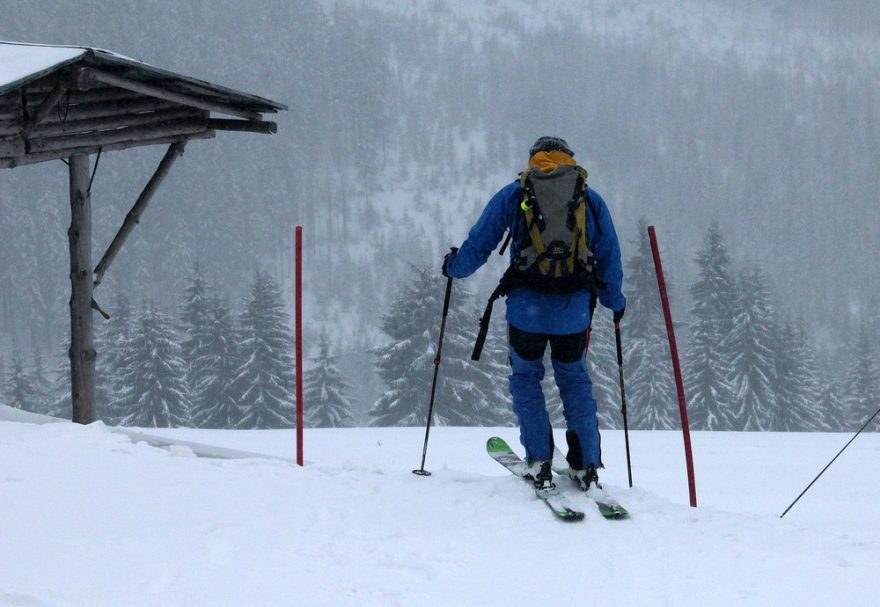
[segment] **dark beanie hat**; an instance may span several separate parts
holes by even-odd
[[[530,157],[539,152],[546,151],[562,151],[570,156],[574,156],[574,152],[569,147],[567,143],[563,138],[544,136],[538,138],[529,150],[529,155]]]

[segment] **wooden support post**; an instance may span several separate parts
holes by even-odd
[[[174,162],[184,151],[186,140],[171,145],[162,160],[159,166],[143,190],[124,220],[123,224],[100,261],[95,270],[94,286],[99,285],[105,273],[116,256],[130,233],[139,222],[141,215]]]
[[[71,219],[69,231],[71,296],[70,301],[71,341],[69,355],[71,362],[72,394],[72,421],[83,424],[91,423],[96,420],[95,401],[95,366],[96,352],[94,346],[91,304],[93,291],[91,253],[91,206],[88,188],[90,179],[90,164],[88,155],[76,155],[69,158],[69,172]]]

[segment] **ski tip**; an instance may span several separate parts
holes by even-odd
[[[563,512],[556,512],[559,519],[565,522],[571,522],[582,521],[585,517],[585,513],[566,508]]]
[[[502,438],[498,437],[492,437],[487,440],[486,448],[488,452],[511,451],[509,445]]]
[[[629,514],[627,510],[621,506],[617,505],[598,504],[600,512],[605,519],[614,519],[616,520],[629,518]]]

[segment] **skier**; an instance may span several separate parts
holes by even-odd
[[[492,197],[464,242],[445,256],[442,267],[443,276],[459,279],[468,277],[484,264],[508,229],[511,237],[511,264],[499,288],[501,294],[506,295],[510,367],[509,388],[520,428],[520,440],[526,452],[523,476],[532,479],[537,489],[553,489],[551,460],[554,449],[552,431],[541,383],[544,376],[543,356],[548,342],[556,381],[562,400],[567,427],[568,461],[572,476],[584,490],[598,483],[597,468],[603,468],[595,398],[584,357],[586,331],[590,324],[596,296],[601,304],[612,311],[615,322],[623,318],[626,302],[622,289],[622,269],[620,247],[608,208],[600,195],[585,185],[586,171],[577,167],[573,152],[562,138],[540,136],[529,150],[528,171],[518,180],[505,186]],[[583,200],[587,208],[580,221],[586,223],[587,253],[583,267],[590,267],[596,280],[580,280],[565,288],[547,289],[515,270],[551,257],[553,241],[544,254],[544,245],[535,245],[552,219],[546,216],[553,205],[536,193],[547,196],[560,191],[559,187],[538,186],[575,169],[581,176],[574,187],[574,197],[567,193],[562,208],[571,209],[577,198]],[[535,218],[530,214],[523,220],[524,212],[537,211],[540,232],[534,231]],[[569,209],[569,216],[560,222],[572,233],[572,215]],[[570,242],[565,254],[570,255]]]

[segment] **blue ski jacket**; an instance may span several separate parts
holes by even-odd
[[[448,275],[457,279],[468,277],[484,264],[495,249],[508,229],[513,233],[510,250],[511,261],[516,256],[519,249],[528,239],[520,207],[521,197],[519,181],[514,181],[497,192],[491,199],[456,254],[446,265]],[[585,290],[569,294],[543,294],[524,288],[515,288],[508,293],[506,318],[509,323],[521,330],[536,333],[563,335],[584,331],[590,324],[590,292]],[[588,187],[592,210],[588,209],[586,214],[590,243],[597,260],[599,277],[608,286],[598,295],[600,304],[613,311],[624,309],[626,301],[622,291],[623,274],[619,241],[608,209],[600,194]]]

